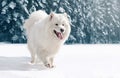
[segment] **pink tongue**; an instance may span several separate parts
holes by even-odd
[[[63,39],[63,37],[61,33],[58,33],[58,37],[59,39]]]

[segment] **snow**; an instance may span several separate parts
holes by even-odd
[[[114,45],[108,44],[104,45],[98,44],[100,45],[64,45],[62,48],[61,46],[60,52],[56,55],[55,60],[55,68],[49,69],[40,64],[35,64],[33,65],[29,63],[30,59],[30,55],[28,50],[26,44],[1,44],[0,47],[0,78],[120,78],[120,55],[119,48],[120,50],[120,45]]]
[[[64,13],[66,11],[61,7],[60,6],[59,11]]]
[[[9,4],[9,6],[12,10],[13,9],[16,7],[16,3],[12,2]]]
[[[6,4],[6,1],[4,1],[1,3],[1,4],[3,8]]]

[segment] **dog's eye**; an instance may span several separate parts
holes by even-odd
[[[64,24],[61,25],[64,26]]]
[[[58,26],[57,22],[55,25]]]

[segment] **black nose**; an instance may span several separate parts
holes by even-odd
[[[60,29],[61,32],[64,32],[64,29]]]

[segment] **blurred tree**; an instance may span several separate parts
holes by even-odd
[[[53,11],[59,13],[61,13],[66,12],[71,22],[71,26],[72,30],[68,40],[66,42],[67,44],[80,43],[86,44],[87,42],[88,44],[95,43],[119,43],[120,39],[120,1],[118,0],[0,0],[0,41],[8,42],[13,43],[25,43],[26,41],[25,33],[23,27],[24,20],[27,19],[32,12],[38,10],[45,10],[48,14]]]

